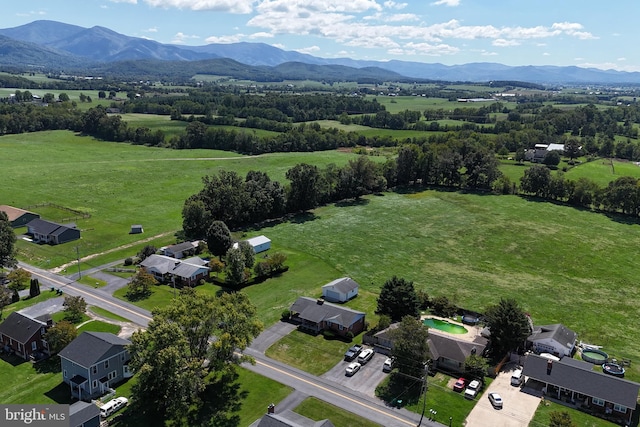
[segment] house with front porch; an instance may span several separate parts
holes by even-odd
[[[0,345],[6,352],[12,352],[18,356],[26,360],[32,359],[37,360],[47,357],[50,353],[45,337],[46,332],[54,324],[49,316],[42,318],[33,318],[18,312],[12,312],[0,325]]]
[[[80,231],[75,224],[60,224],[38,218],[26,223],[27,229],[27,234],[29,234],[34,242],[55,245],[64,243],[75,240],[80,239]]]
[[[112,386],[132,376],[128,366],[130,358],[127,348],[132,342],[110,333],[98,332],[83,332],[59,353],[64,382],[69,384],[72,398],[87,401],[100,397],[110,391]]]
[[[594,365],[586,362],[568,357],[565,357],[558,361],[549,359],[535,354],[528,354],[524,362],[523,375],[530,380],[538,381],[543,384],[543,390],[547,396],[596,415],[613,421],[620,422],[630,425],[637,402],[640,384],[617,377],[593,370]]]
[[[195,257],[182,260],[163,255],[153,254],[140,263],[140,266],[144,268],[148,273],[153,275],[160,283],[169,283],[178,286],[195,286],[203,279],[207,280],[210,271],[205,261],[198,257]]]
[[[365,313],[350,309],[350,308],[329,303],[321,299],[316,299],[308,297],[300,297],[291,305],[290,310],[292,315],[291,320],[299,324],[299,328],[306,331],[317,334],[327,330],[331,331],[341,336],[346,336],[350,333],[354,336],[358,334],[364,329],[365,323]]]

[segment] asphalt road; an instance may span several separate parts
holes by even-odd
[[[299,398],[306,395],[315,397],[386,427],[397,427],[418,426],[420,415],[406,410],[386,406],[383,402],[371,395],[372,381],[377,381],[383,359],[377,354],[362,371],[353,376],[353,384],[340,384],[328,378],[317,377],[267,357],[263,354],[264,348],[246,348],[245,353],[255,358],[255,365],[243,364],[246,368],[295,389]],[[146,327],[152,319],[150,312],[116,298],[103,289],[93,288],[77,283],[72,279],[22,263],[18,263],[20,267],[28,271],[40,281],[42,292],[50,292],[50,288],[60,289],[67,295],[82,296],[88,304],[100,307],[121,316],[142,327]],[[425,417],[420,425],[431,427],[442,427],[442,424],[430,421]],[[287,332],[276,327],[280,332],[270,335],[268,342]],[[334,374],[344,369],[340,363]],[[366,392],[352,389],[351,385]],[[369,376],[375,377],[368,381]]]
[[[41,287],[41,292],[50,292],[51,287],[62,290],[64,294],[74,296],[80,296],[84,298],[87,304],[103,308],[128,320],[142,327],[146,328],[152,318],[150,312],[134,305],[116,298],[106,291],[98,288],[92,288],[76,282],[66,277],[41,269],[20,262],[18,266],[28,271],[39,280]]]

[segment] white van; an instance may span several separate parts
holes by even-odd
[[[106,418],[112,414],[116,409],[116,401],[114,400],[110,400],[110,401],[104,404],[100,409],[100,415],[102,418]]]
[[[516,369],[518,370],[514,371],[511,377],[511,385],[514,386],[519,386],[523,383],[524,379],[524,377],[522,373],[522,369]]]

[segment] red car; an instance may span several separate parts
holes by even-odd
[[[464,378],[460,377],[455,383],[453,387],[453,390],[457,392],[459,392],[463,391],[467,383],[467,380]]]

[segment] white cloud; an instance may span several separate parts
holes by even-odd
[[[255,0],[144,0],[145,3],[153,7],[169,8],[188,9],[198,11],[216,11],[243,14],[252,13]]]
[[[273,38],[274,36],[273,34],[266,32],[257,32],[248,36],[249,39],[269,38]]]
[[[406,3],[397,3],[393,1],[385,1],[384,3],[384,7],[390,9],[395,9],[400,10],[405,8],[409,5]]]
[[[299,49],[296,49],[297,52],[305,54],[312,54],[312,53],[320,51],[320,48],[317,46],[312,46],[308,47]]]
[[[595,68],[605,70],[612,70],[628,72],[640,72],[640,65],[625,65],[623,66],[619,64],[610,62],[596,63],[585,62],[577,64],[577,66],[585,68]]]
[[[516,40],[508,40],[500,38],[499,39],[495,39],[492,43],[493,46],[500,47],[507,47],[516,46],[521,45],[519,44],[521,43]]]
[[[547,52],[545,52],[541,55],[546,56],[551,56],[551,54]]]
[[[114,3],[122,3],[137,4],[137,0],[108,0]]]
[[[241,41],[245,38],[245,34],[234,34],[236,35],[220,36],[212,36],[205,39],[205,42],[209,44],[210,43],[219,43],[223,44],[236,43]]]
[[[616,59],[618,60],[616,61],[625,61],[628,59],[625,57],[621,57]]]
[[[486,56],[497,56],[498,54],[497,52],[489,51],[483,51],[481,54],[481,55]]]
[[[152,27],[150,28],[149,28],[145,30],[143,30],[143,32],[150,33],[157,33],[158,31],[157,27]]]
[[[173,40],[170,42],[173,44],[182,44],[186,42],[187,40],[192,39],[199,39],[200,37],[196,35],[188,35],[181,32],[177,32],[179,33],[175,34]]]
[[[460,0],[439,0],[430,4],[435,5],[444,5],[452,7],[457,6],[459,6],[460,2]]]
[[[23,17],[42,16],[43,16],[47,14],[45,11],[39,10],[41,11],[30,11],[26,13],[16,13],[16,16]]]

